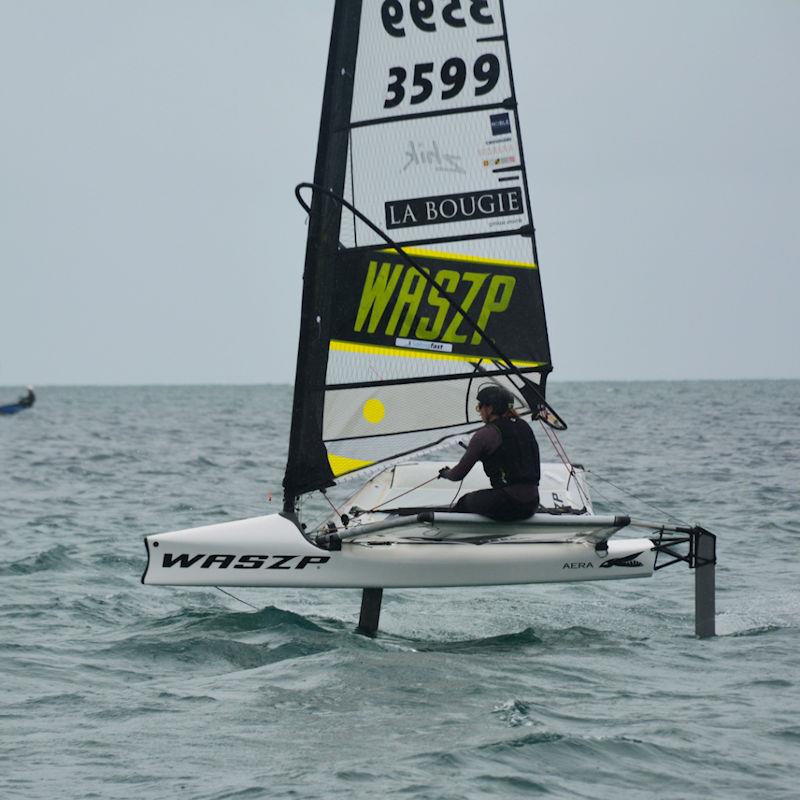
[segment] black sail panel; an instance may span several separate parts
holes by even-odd
[[[333,477],[322,438],[322,423],[328,352],[331,271],[328,266],[336,259],[342,207],[325,195],[315,194],[312,200],[304,273],[300,331],[288,460],[284,481],[284,509],[293,510],[295,497],[310,490],[332,485]],[[361,14],[361,0],[337,0],[334,11],[314,177],[316,184],[329,187],[336,193],[343,192],[348,148],[350,111]]]
[[[347,251],[340,254],[336,267],[338,278],[334,290],[332,340],[389,348],[408,348],[471,361],[497,358],[497,351],[486,341],[502,342],[502,352],[514,362],[540,366],[548,361],[547,333],[541,328],[529,325],[530,313],[544,314],[539,301],[537,272],[533,263],[484,258],[478,259],[448,252],[405,247],[402,252],[411,256],[416,267],[408,264],[392,249]],[[487,335],[483,336],[469,325],[462,312],[466,312]]]

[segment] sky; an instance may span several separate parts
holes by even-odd
[[[312,179],[333,0],[0,0],[0,385],[187,383],[293,383],[306,231],[304,213],[292,196],[295,183]],[[787,0],[506,0],[506,12],[554,367],[553,380],[799,378],[800,219],[800,1]]]

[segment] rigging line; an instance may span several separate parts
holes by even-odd
[[[438,474],[435,476],[404,492],[388,499],[369,510],[370,513],[376,511],[388,503],[396,500],[418,489],[439,478]]]
[[[440,295],[445,297],[451,305],[506,365],[522,381],[524,386],[530,388],[543,408],[547,410],[566,427],[558,414],[547,401],[536,385],[527,379],[509,357],[503,353],[492,338],[486,332],[461,306],[453,294],[442,287],[423,268],[383,231],[353,205],[330,189],[312,183],[302,182],[295,187],[295,197],[307,213],[311,215],[311,207],[302,199],[301,190],[306,188],[326,195],[358,217],[369,228],[398,253],[407,265],[415,269],[431,286],[435,287]],[[527,211],[530,215],[530,206]]]
[[[609,484],[622,493],[639,502],[678,522],[682,525],[689,527],[689,523],[673,514],[634,494],[631,491],[618,486],[608,479],[591,470],[587,470],[587,472],[602,481]]]
[[[449,504],[450,507],[452,508],[455,501],[461,491],[465,478],[462,478],[458,486],[456,491]]]
[[[540,420],[543,429],[555,451],[568,471],[570,478],[575,480],[576,488],[585,508],[589,508],[590,502],[588,496],[583,490],[579,481],[573,465],[560,439],[555,431],[550,429]],[[566,487],[569,488],[569,480]]]
[[[565,449],[558,438],[554,436],[544,423],[540,420],[541,425],[552,446],[564,465],[572,474],[572,467],[571,462],[567,454]]]
[[[400,247],[413,246],[422,246],[434,244],[471,241],[476,240],[491,239],[515,236],[524,236],[531,237],[534,231],[532,225],[525,225],[518,228],[494,232],[487,232],[479,234],[469,234],[454,236],[445,236],[433,238],[414,239],[403,241],[398,243]],[[356,252],[373,250],[375,245],[363,245],[358,247],[348,248],[348,252]]]
[[[592,486],[592,492],[595,497],[599,496],[600,500],[606,503],[610,506],[617,504],[620,502],[618,498],[613,498],[606,492],[599,488],[596,482]],[[620,491],[625,491],[620,489]]]
[[[326,491],[320,487],[319,491],[325,498],[331,507],[335,515],[338,516],[344,526],[344,520],[341,513],[337,509],[333,503],[328,496]]]
[[[258,607],[236,596],[222,588],[217,586],[213,588],[215,588],[221,592],[238,601],[258,611],[260,610]]]
[[[594,496],[600,496],[601,501],[605,501],[610,507],[621,501],[612,497],[607,493],[603,491],[598,487],[597,483],[594,483],[592,487],[592,492]]]
[[[352,130],[348,132],[349,144],[350,168],[351,196],[355,203],[354,173],[353,162],[353,145]],[[357,241],[356,219],[353,216],[353,231],[354,243],[356,247],[358,246]]]

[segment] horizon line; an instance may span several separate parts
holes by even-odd
[[[30,383],[0,383],[0,389],[16,389],[30,385],[34,387],[49,388],[132,388],[155,387],[171,388],[208,387],[294,387],[294,382],[232,381],[197,381],[177,382],[156,381],[152,382],[89,382],[67,383],[58,382]],[[710,378],[571,378],[562,379],[552,377],[548,378],[548,385],[555,383],[686,383],[694,382],[721,383],[750,383],[770,381],[800,381],[800,377],[750,377],[743,378],[716,377]]]

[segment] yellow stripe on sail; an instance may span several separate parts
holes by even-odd
[[[454,360],[472,363],[478,363],[484,361],[491,361],[491,357],[481,356],[471,356],[437,352],[431,352],[406,348],[369,345],[339,340],[330,340],[330,350],[381,356],[387,356],[411,358],[422,358],[453,361]],[[511,360],[516,367],[539,367],[546,366],[548,362],[539,362],[516,360]]]
[[[335,478],[345,474],[371,465],[375,462],[355,459],[328,453],[328,459]]]
[[[403,251],[411,256],[418,255],[418,256],[445,260],[454,260],[458,261],[524,268],[533,269],[537,269],[538,265],[534,262],[526,262],[511,260],[505,260],[485,257],[431,250],[423,248],[407,247],[402,247]],[[380,252],[393,253],[397,254],[397,251],[392,248],[385,248]]]

